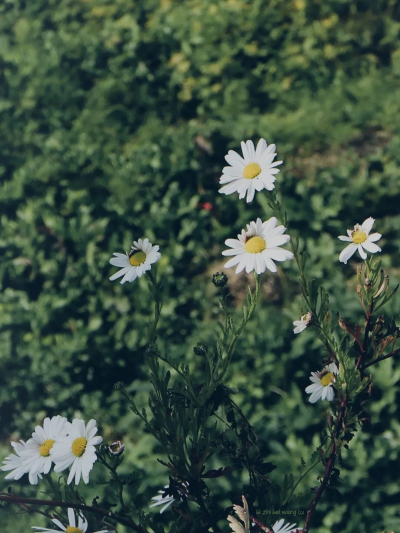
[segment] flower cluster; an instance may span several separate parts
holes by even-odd
[[[8,472],[5,479],[14,480],[19,480],[24,474],[28,474],[29,482],[34,485],[38,484],[38,479],[49,473],[54,463],[54,472],[62,472],[71,466],[67,482],[69,485],[75,478],[75,485],[79,484],[81,477],[86,485],[89,481],[89,474],[97,458],[95,446],[102,442],[102,437],[96,435],[98,431],[95,420],[90,420],[87,426],[82,419],[74,419],[71,424],[65,417],[57,416],[44,419],[43,426],[37,426],[28,441],[12,442],[15,454],[12,454],[4,460],[1,470]]]

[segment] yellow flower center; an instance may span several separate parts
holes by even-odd
[[[358,230],[357,230],[353,233],[352,238],[354,243],[356,244],[360,244],[366,241],[367,240],[367,236],[365,232]]]
[[[87,441],[84,437],[80,437],[76,439],[75,439],[72,444],[72,450],[73,454],[77,457],[81,457],[84,453],[86,448],[87,442]]]
[[[55,442],[55,440],[51,439],[47,439],[41,444],[39,448],[39,452],[42,457],[47,457],[50,455],[50,451],[52,447]]]
[[[261,237],[257,236],[254,236],[249,238],[245,244],[245,250],[249,253],[259,253],[266,249],[266,244],[265,240]]]
[[[243,175],[245,179],[253,179],[258,176],[261,172],[261,170],[260,166],[256,163],[250,163],[244,168]]]
[[[146,255],[144,252],[140,251],[137,252],[130,256],[129,260],[131,265],[134,266],[138,266],[142,264],[146,259]]]
[[[330,372],[326,373],[321,379],[321,384],[325,387],[332,383],[334,380],[334,374]]]
[[[70,526],[67,526],[66,531],[66,533],[83,533],[83,530],[79,528]]]

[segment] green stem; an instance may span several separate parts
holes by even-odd
[[[295,491],[297,487],[310,471],[321,462],[321,458],[319,458],[319,460],[312,464],[305,472],[300,475],[298,480],[297,481],[294,485],[290,493],[286,498],[282,505],[284,506],[289,502]]]

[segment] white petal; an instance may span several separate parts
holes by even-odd
[[[276,261],[283,261],[292,259],[294,257],[292,252],[284,249],[278,248],[267,248],[265,251],[268,256],[272,259]]]
[[[381,248],[377,245],[367,240],[368,241],[366,241],[362,243],[362,247],[366,250],[371,253],[374,253],[381,252]]]
[[[69,525],[73,527],[76,527],[76,524],[74,511],[72,508],[68,508],[68,515]]]
[[[332,386],[325,387],[329,390],[327,390],[326,398],[328,401],[332,401],[334,397],[334,390]]]
[[[360,255],[363,260],[365,260],[367,257],[367,255],[363,249],[360,243],[357,248]]]
[[[257,145],[255,157],[257,162],[258,161],[260,160],[263,153],[267,146],[267,145],[266,141],[262,138],[261,138],[258,143]]]
[[[290,236],[288,235],[280,235],[273,237],[269,237],[267,243],[268,248],[275,248],[283,245],[289,242],[290,240]]]
[[[135,272],[136,268],[132,266],[128,270],[125,274],[120,283],[123,284],[130,279],[133,274],[135,274]]]
[[[241,168],[229,166],[227,166],[222,169],[222,173],[227,176],[235,178],[243,177],[243,171]]]
[[[372,233],[374,234],[370,234],[367,239],[369,243],[370,242],[375,242],[379,240],[382,236],[380,233]]]
[[[370,217],[364,221],[362,225],[362,231],[369,235],[370,232],[375,221],[372,217]]]
[[[236,256],[232,258],[226,263],[225,262],[224,268],[230,268],[239,264],[241,260],[241,256],[239,255]]]
[[[266,263],[267,268],[272,272],[274,273],[277,272],[277,268],[274,262],[267,256],[263,254],[264,259]]]
[[[220,190],[219,188],[219,193],[229,195],[227,194],[232,194],[233,192],[237,192],[238,188],[240,185],[242,181],[241,179],[237,180],[236,180],[226,185],[224,185]]]
[[[219,182],[220,185],[223,185],[242,178],[244,177],[241,175],[233,177],[225,174],[220,177]],[[228,168],[230,168],[229,166]]]
[[[352,242],[352,238],[351,238],[347,236],[339,236],[338,239],[342,241],[351,242]]]
[[[131,267],[126,267],[124,268],[123,268],[108,279],[111,281],[113,281],[123,276],[128,272]]]
[[[232,150],[229,150],[227,155],[225,156],[225,160],[227,161],[230,166],[235,167],[244,168],[245,166],[245,162],[241,156],[236,152]]]
[[[252,162],[256,161],[255,160],[255,150],[253,142],[250,140],[249,140],[246,142],[249,159]]]
[[[318,401],[321,397],[322,392],[321,388],[318,390],[313,392],[310,397],[309,400],[310,403],[314,403]]]
[[[247,195],[246,202],[249,203],[254,199],[255,191],[254,185],[252,182],[252,180],[248,180],[250,181],[247,191]]]
[[[250,156],[248,150],[247,143],[243,141],[241,143],[241,147],[244,161],[247,164],[251,162]]]
[[[339,261],[345,263],[343,264],[347,264],[347,261],[350,259],[357,249],[357,245],[353,243],[343,249],[339,257]]]

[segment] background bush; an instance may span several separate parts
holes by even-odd
[[[377,219],[376,230],[384,234],[382,257],[393,281],[400,278],[399,244],[400,158],[400,2],[396,0],[251,0],[148,0],[139,3],[132,0],[4,0],[0,6],[0,198],[1,220],[0,247],[0,417],[2,457],[8,453],[8,439],[26,438],[45,415],[96,417],[108,442],[122,436],[131,468],[155,474],[144,478],[138,504],[147,507],[150,498],[169,479],[165,468],[156,462],[157,450],[112,385],[122,379],[141,405],[146,405],[149,384],[143,361],[144,330],[151,312],[145,282],[122,286],[107,279],[116,270],[107,263],[113,251],[129,250],[132,239],[145,235],[161,246],[160,271],[165,281],[166,300],[160,328],[160,341],[173,356],[199,366],[191,347],[199,340],[212,343],[218,309],[209,275],[222,267],[223,240],[236,235],[244,224],[258,216],[267,217],[256,200],[250,207],[236,198],[218,195],[218,181],[227,149],[238,149],[240,140],[264,138],[277,144],[283,164],[277,183],[296,231],[301,235],[311,256],[310,271],[331,290],[332,308],[353,320],[361,315],[354,291],[354,265],[340,265],[337,258],[342,246],[336,236],[371,215]],[[319,442],[323,405],[310,406],[304,392],[310,371],[318,369],[324,351],[309,331],[294,339],[291,322],[299,316],[301,308],[294,267],[285,265],[278,275],[264,275],[262,307],[238,346],[229,382],[240,389],[238,401],[253,422],[268,453],[280,468],[295,472]],[[400,529],[398,474],[400,434],[399,384],[400,372],[396,360],[375,367],[371,430],[356,436],[345,459],[341,494],[327,494],[318,514],[314,530],[319,533]],[[5,532],[41,524],[41,517],[15,516],[15,509],[1,513]],[[234,306],[244,300],[247,278],[229,272]],[[227,495],[239,501],[241,486],[225,479]],[[304,490],[318,483],[310,474]],[[400,304],[395,302],[391,312],[398,313]]]

